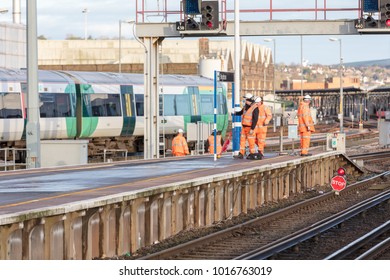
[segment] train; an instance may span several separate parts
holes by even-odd
[[[40,138],[44,140],[61,139],[89,139],[89,153],[93,154],[103,149],[126,148],[129,153],[138,153],[143,151],[144,116],[144,74],[97,72],[42,70],[38,70],[38,77]],[[214,123],[214,81],[205,77],[184,75],[160,75],[159,98],[160,134],[164,136],[165,149],[170,150],[171,140],[176,134],[179,127],[186,131],[189,123]],[[0,69],[0,142],[1,148],[25,147],[27,115],[27,71],[23,69]],[[229,122],[226,87],[221,83],[217,83],[217,129],[225,134]]]

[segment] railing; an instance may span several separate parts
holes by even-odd
[[[12,170],[16,170],[17,167],[21,167],[17,169],[19,169],[26,168],[27,164],[26,163],[26,159],[28,151],[28,149],[22,148],[2,148],[4,149],[0,149],[0,170],[4,168],[4,171]],[[16,164],[16,160],[17,154],[20,156],[23,154],[21,153],[16,153],[19,151],[22,152],[24,151],[26,156],[23,161],[22,158],[18,159],[22,162]],[[8,160],[11,152],[12,156],[12,160]]]
[[[326,20],[334,14],[344,14],[341,18],[345,19],[345,13],[352,13],[350,18],[360,18],[362,14],[361,0],[355,0],[356,4],[352,7],[344,3],[347,1],[333,0],[314,0],[310,3],[302,4],[298,1],[290,1],[280,0],[258,1],[241,0],[240,5],[240,14],[250,14],[255,16],[257,20],[278,20],[281,14],[284,20],[310,19],[319,20]],[[170,1],[169,6],[167,0],[136,0],[136,22],[144,23],[147,22],[173,22],[177,20],[183,20],[184,16],[183,11],[182,1]],[[234,1],[230,1],[228,5],[226,0],[220,0],[220,20],[223,21],[234,15]]]
[[[124,161],[127,161],[127,155],[128,151],[125,149],[104,149],[103,154],[103,161],[106,162],[112,162],[115,155],[119,153],[122,153],[122,157],[124,158]],[[107,159],[107,155],[112,155],[112,158]]]

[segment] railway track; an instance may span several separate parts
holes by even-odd
[[[350,159],[356,160],[373,161],[385,159],[389,159],[390,157],[390,151],[385,151],[381,152],[377,152],[362,154],[358,154],[349,156]]]
[[[381,204],[390,200],[390,189],[384,192],[350,207],[349,208],[319,222],[274,242],[262,248],[253,251],[236,258],[249,260],[262,259],[321,259],[321,255],[325,255],[324,259],[355,259],[362,255],[358,251],[363,250],[371,241],[377,246],[385,234],[387,238],[390,234],[389,215],[379,215],[384,209],[389,210],[390,206]],[[371,229],[372,225],[368,223],[362,226],[362,219],[360,216],[363,212],[366,219],[370,219],[375,225],[380,224]],[[389,248],[384,244],[380,247],[383,251],[383,247]],[[366,232],[367,228],[371,230],[368,234]],[[314,250],[313,244],[318,244]],[[350,233],[344,231],[345,227]],[[360,234],[365,232],[364,236]]]
[[[287,236],[300,232],[304,228],[310,227],[329,217],[380,193],[390,188],[389,180],[390,172],[386,172],[381,174],[351,185],[337,195],[333,192],[329,192],[266,215],[254,219],[241,224],[165,250],[144,256],[138,259],[239,259],[251,252],[260,248],[265,248],[283,239]]]

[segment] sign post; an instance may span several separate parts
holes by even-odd
[[[218,159],[217,158],[217,153],[216,146],[217,142],[216,138],[217,134],[217,103],[216,104],[217,96],[217,90],[216,92],[217,84],[217,80],[220,82],[228,82],[232,83],[232,87],[234,90],[234,72],[230,72],[214,71],[214,160]],[[240,132],[239,128],[234,127],[233,130],[233,149],[234,151],[234,146],[238,144]],[[234,108],[234,102],[232,102],[233,110]],[[233,118],[235,117],[240,117],[238,116],[234,116],[233,114]],[[234,119],[232,121],[234,124]]]

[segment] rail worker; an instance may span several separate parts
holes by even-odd
[[[212,132],[208,138],[206,144],[206,149],[210,154],[214,154],[214,132]],[[222,147],[224,143],[222,136],[220,131],[217,131],[216,140],[217,155],[220,155],[222,151]]]
[[[244,158],[246,147],[246,141],[248,141],[250,154],[247,157],[247,159],[255,159],[255,155],[256,151],[255,146],[255,137],[256,139],[255,130],[258,119],[259,111],[257,104],[254,102],[253,95],[247,92],[243,97],[245,102],[245,106],[240,110],[234,113],[242,116],[242,126],[240,138],[240,150],[239,154],[233,157],[240,159]]]
[[[312,155],[308,152],[310,145],[310,140],[312,131],[313,132],[315,132],[314,123],[311,114],[309,105],[311,101],[311,96],[309,95],[305,95],[302,102],[300,103],[297,114],[298,116],[298,130],[300,134],[300,136],[301,156],[310,156]]]
[[[184,156],[189,154],[189,151],[188,146],[186,140],[183,135],[184,133],[185,132],[181,129],[178,129],[178,131],[177,136],[174,137],[172,141],[172,152],[173,156]]]
[[[267,131],[267,126],[272,118],[272,114],[270,108],[264,104],[263,100],[260,96],[255,98],[255,103],[257,104],[259,112],[258,119],[255,131],[259,153],[261,153],[262,158],[264,154],[264,150]]]

